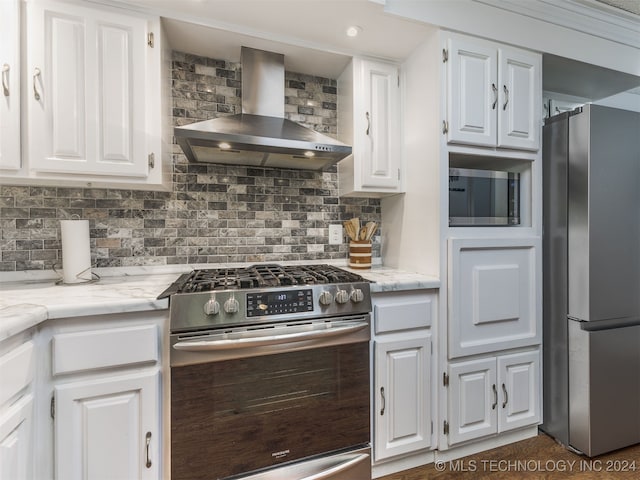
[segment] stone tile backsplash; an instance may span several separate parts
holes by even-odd
[[[380,221],[380,203],[378,199],[338,197],[337,171],[335,167],[323,172],[188,163],[179,146],[173,144],[173,187],[171,192],[38,186],[0,186],[0,271],[51,269],[56,264],[62,265],[59,220],[76,216],[90,221],[92,262],[97,267],[197,263],[268,262],[346,258],[348,245],[328,245],[328,225],[357,216],[366,221]],[[238,64],[174,52],[172,65],[173,125],[181,125],[241,111],[241,78]],[[337,93],[335,80],[285,72],[285,115],[290,119],[331,136],[337,133]],[[379,256],[379,243],[374,243],[374,256]]]

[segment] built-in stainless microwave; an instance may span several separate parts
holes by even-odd
[[[497,226],[520,225],[520,220],[519,206],[520,202],[520,174],[512,172],[488,170],[456,168],[449,168],[449,226]]]

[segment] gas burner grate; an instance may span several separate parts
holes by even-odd
[[[243,268],[206,269],[196,270],[189,274],[180,287],[178,293],[186,293],[203,292],[219,290],[232,290],[300,285],[307,285],[337,283],[366,282],[361,276],[330,265],[323,264],[303,266],[299,265],[283,266],[275,264],[262,264]]]

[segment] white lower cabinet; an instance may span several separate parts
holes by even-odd
[[[528,351],[494,356],[449,364],[448,383],[448,418],[445,422],[445,434],[448,430],[448,444],[452,445],[538,423],[541,419],[541,398],[540,349]]]
[[[432,350],[431,326],[436,314],[436,294],[411,294],[395,292],[374,296],[374,385],[373,400],[374,462],[433,448],[432,431],[432,418],[433,394],[431,386]]]
[[[24,339],[14,338],[3,342],[0,346],[0,480],[26,480],[34,478],[33,466],[34,460],[34,427],[33,423],[34,415],[34,396],[33,391],[35,355],[33,342],[30,338]]]
[[[153,370],[126,375],[116,375],[95,380],[83,381],[55,386],[55,464],[56,478],[68,480],[95,479],[108,479],[147,480],[159,478],[159,453],[161,446],[159,439],[159,398],[160,372]]]
[[[418,332],[411,340],[381,340],[375,342],[375,362],[376,366],[375,393],[377,398],[375,414],[375,434],[374,448],[375,461],[414,451],[429,448],[431,444],[431,418],[429,406],[430,379],[431,335],[427,332]]]
[[[160,349],[164,317],[142,312],[60,320],[45,330],[44,341],[51,346],[51,396],[52,431],[41,432],[53,439],[53,445],[45,442],[43,448],[52,448],[53,456],[47,475],[59,480],[107,479],[146,480],[159,480],[162,476],[161,378]]]
[[[0,416],[0,480],[24,480],[34,478],[31,466],[33,462],[33,398],[32,394],[27,394],[14,404]]]

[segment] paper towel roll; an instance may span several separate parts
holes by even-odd
[[[88,281],[92,279],[89,228],[89,220],[61,220],[62,261],[63,269],[63,279],[64,283],[79,283]]]

